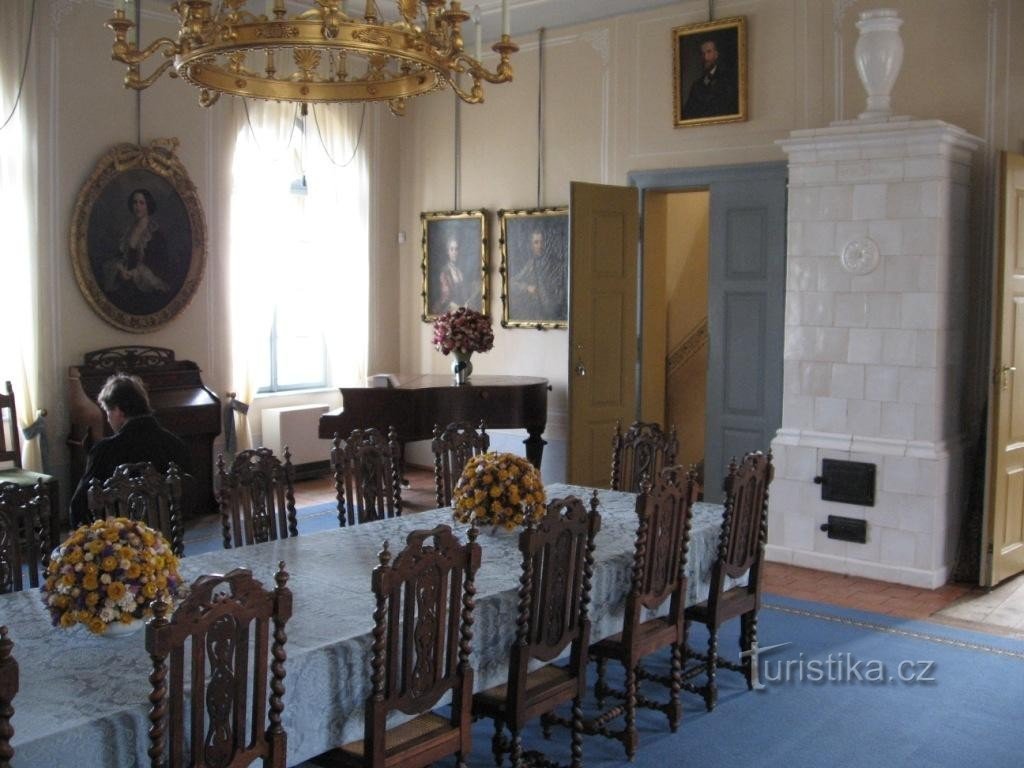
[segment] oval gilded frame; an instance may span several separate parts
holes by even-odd
[[[102,157],[79,192],[73,213],[70,231],[70,250],[76,281],[89,304],[104,321],[120,329],[134,333],[146,333],[166,325],[191,303],[205,270],[207,239],[205,221],[197,190],[176,155],[177,139],[156,139],[146,147],[125,143],[116,145]],[[148,191],[148,227],[143,245],[132,252],[126,251],[133,217],[131,201],[139,189]]]

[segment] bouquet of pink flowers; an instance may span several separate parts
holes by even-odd
[[[436,317],[433,324],[433,342],[436,348],[447,356],[452,350],[465,353],[476,352],[486,352],[493,348],[494,336],[490,317],[467,307],[460,307]]]

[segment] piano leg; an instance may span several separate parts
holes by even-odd
[[[410,488],[410,482],[406,476],[405,471],[406,464],[405,463],[405,452],[406,444],[404,441],[399,443],[399,464],[398,468],[399,478],[402,488]]]
[[[547,442],[542,439],[543,427],[539,428],[532,428],[528,427],[527,429],[529,436],[524,442],[527,458],[537,469],[541,468],[543,449]]]

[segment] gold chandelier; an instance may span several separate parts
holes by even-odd
[[[170,77],[180,77],[201,89],[199,102],[210,107],[222,93],[253,98],[306,103],[388,101],[392,112],[403,115],[407,99],[448,86],[466,103],[483,102],[483,82],[502,83],[513,80],[510,55],[519,50],[509,36],[507,0],[502,0],[502,36],[491,48],[501,57],[494,72],[487,70],[481,62],[479,19],[476,23],[476,56],[466,53],[461,26],[472,17],[457,0],[394,0],[400,17],[392,22],[382,19],[376,0],[366,0],[362,16],[348,14],[345,0],[304,0],[313,7],[289,17],[283,0],[265,0],[265,13],[255,14],[246,9],[260,0],[219,0],[215,12],[211,0],[177,0],[170,5],[181,21],[176,40],[161,37],[140,49],[130,33],[136,24],[127,17],[124,0],[106,25],[114,32],[112,58],[127,65],[124,86],[138,90],[146,89],[171,67]],[[164,59],[149,76],[142,77],[139,64],[160,54]],[[461,74],[472,78],[468,89],[459,84]]]

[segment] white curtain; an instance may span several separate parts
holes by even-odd
[[[0,388],[5,380],[11,380],[15,391],[21,428],[32,423],[40,406],[40,387],[38,333],[40,322],[38,300],[39,249],[36,222],[35,152],[34,137],[24,99],[19,100],[24,69],[27,65],[31,74],[31,60],[27,58],[31,36],[33,0],[3,0],[0,16],[0,209],[3,213],[3,258],[2,275],[5,315],[13,322],[0,347]],[[24,467],[41,470],[39,441],[21,439]]]
[[[317,240],[321,248],[332,250],[333,256],[327,262],[320,299],[330,311],[324,314],[328,359],[328,384],[335,386],[357,386],[365,383],[367,373],[369,272],[369,190],[367,152],[367,106],[359,105],[313,105],[307,121],[307,155],[306,172],[310,190],[309,221],[317,224]]]
[[[232,166],[229,257],[229,288],[232,385],[239,399],[249,403],[264,380],[274,300],[284,294],[301,297],[312,321],[326,332],[329,386],[360,383],[365,380],[367,337],[368,185],[365,154],[359,135],[361,107],[318,107],[303,120],[295,104],[236,102],[238,128]],[[252,444],[247,425],[239,425],[238,447]],[[303,180],[308,191],[298,195]]]

